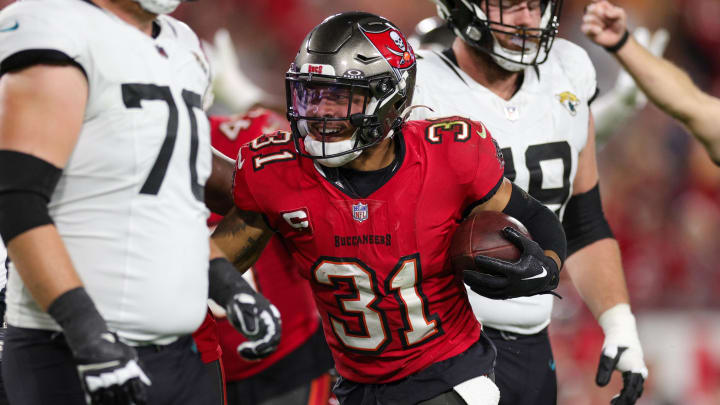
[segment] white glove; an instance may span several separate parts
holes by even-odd
[[[219,29],[215,34],[213,44],[203,41],[202,46],[210,63],[213,74],[212,86],[215,98],[225,104],[232,110],[236,112],[244,112],[254,105],[259,103],[264,96],[264,91],[258,87],[241,71],[235,48],[230,35],[226,29]]]
[[[622,125],[638,111],[646,106],[647,98],[638,87],[631,75],[625,70],[621,68],[613,88],[593,102],[592,109],[595,120],[596,139],[598,143],[603,143]],[[644,27],[638,27],[633,33],[635,40],[641,45],[649,50],[653,55],[661,57],[667,46],[670,37],[666,29],[661,28],[651,35],[648,29]]]
[[[612,399],[611,404],[616,405],[633,405],[642,394],[644,382],[648,375],[648,371],[643,359],[643,353],[638,336],[635,319],[628,304],[619,304],[606,311],[598,318],[598,322],[602,328],[605,336],[595,384],[605,386],[609,383],[613,370],[621,371],[623,378],[623,387],[621,393]]]

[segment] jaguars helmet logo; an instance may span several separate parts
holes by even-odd
[[[572,93],[568,91],[566,91],[556,95],[556,97],[561,104],[569,111],[572,116],[576,116],[578,109],[579,104],[580,106],[580,101],[577,96]]]

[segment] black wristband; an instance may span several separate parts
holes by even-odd
[[[607,47],[605,47],[606,51],[610,52],[611,53],[615,53],[618,51],[625,45],[629,38],[629,32],[626,28],[626,30],[621,38],[615,45]]]
[[[229,303],[234,295],[238,293],[243,292],[253,295],[257,294],[243,277],[227,259],[223,258],[217,258],[210,261],[209,266],[209,297],[215,301],[218,305],[225,306]]]
[[[78,287],[64,293],[54,300],[49,307],[47,313],[62,327],[67,343],[74,352],[83,347],[87,342],[103,333],[109,331],[105,321],[97,310],[92,300],[83,287]]]

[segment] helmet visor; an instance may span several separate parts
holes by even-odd
[[[297,80],[290,83],[290,98],[292,109],[297,115],[298,125],[306,129],[308,134],[319,140],[330,142],[349,138],[356,128],[351,119],[354,115],[360,117],[364,116],[369,99],[369,87],[343,83]]]

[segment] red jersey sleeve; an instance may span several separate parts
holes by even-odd
[[[230,158],[235,158],[241,146],[265,134],[273,133],[279,130],[290,130],[289,125],[284,117],[277,113],[263,108],[255,108],[244,114],[240,114],[231,116],[210,116],[211,130],[211,138],[212,146],[225,155]]]
[[[289,125],[283,116],[273,111],[262,108],[255,108],[245,113],[231,116],[210,116],[212,146],[218,151],[233,160],[238,156],[240,148],[264,134],[282,130],[289,130]],[[233,194],[238,208],[256,211],[257,207],[246,200],[251,198],[247,185],[240,182],[237,184],[238,192]],[[213,213],[208,222],[209,225],[216,225],[223,218]]]
[[[475,121],[470,121],[471,127],[471,132],[470,136],[478,139],[477,144],[477,161],[475,173],[468,188],[468,193],[466,203],[471,204],[481,203],[491,198],[498,189],[502,181],[504,173],[504,159],[500,148],[488,129],[481,122]]]
[[[245,162],[249,157],[249,147],[246,145],[240,148],[237,156],[236,165],[233,177],[233,198],[235,206],[244,211],[261,212],[261,208],[257,203],[252,192],[252,188],[249,183],[249,178],[252,174],[252,162]]]
[[[432,163],[437,170],[437,165],[447,166],[448,175],[453,176],[463,188],[462,204],[463,208],[476,205],[490,199],[498,189],[504,175],[504,161],[502,152],[485,125],[480,122],[457,116],[453,116],[423,121],[418,121],[413,124],[423,130],[425,138],[430,149],[444,150],[444,153],[432,154]]]

